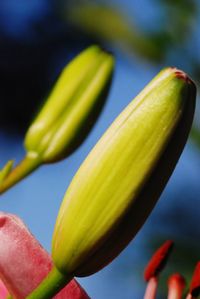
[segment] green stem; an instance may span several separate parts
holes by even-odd
[[[61,274],[54,266],[48,275],[41,283],[31,294],[26,297],[26,299],[50,299],[54,297],[64,286],[70,282],[73,277],[66,275]]]
[[[0,182],[0,194],[4,193],[7,190],[13,186],[18,182],[24,178],[29,174],[35,169],[39,167],[41,163],[41,158],[37,155],[33,155],[28,153],[22,161],[12,170],[10,172],[5,178],[4,180]]]

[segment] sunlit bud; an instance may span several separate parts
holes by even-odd
[[[106,52],[97,46],[91,46],[75,58],[65,67],[48,97],[46,102],[36,118],[31,125],[25,137],[25,143],[26,155],[22,161],[13,170],[10,161],[0,172],[0,193],[4,192],[33,171],[42,164],[55,162],[69,156],[84,140],[93,126],[102,109],[106,99],[112,77],[114,65],[114,60],[112,55]]]
[[[174,68],[167,68],[160,73],[127,107],[113,123],[96,145],[83,163],[73,179],[66,193],[58,215],[53,237],[52,256],[56,267],[60,274],[68,280],[75,276],[86,276],[96,272],[113,260],[125,247],[132,239],[145,221],[159,197],[171,175],[186,142],[193,118],[196,88],[194,84],[185,73]],[[49,276],[49,280],[43,282],[38,288],[38,292],[47,285],[51,281]],[[37,293],[37,297],[28,298],[44,298]]]
[[[77,276],[84,276],[96,272],[112,260],[128,243],[134,236],[146,219],[159,197],[173,170],[185,144],[191,125],[194,111],[195,95],[195,86],[185,73],[173,68],[169,68],[162,71],[127,107],[118,117],[93,149],[76,174],[66,193],[58,216],[53,239],[53,259],[59,270],[64,273],[72,273]]]
[[[97,46],[92,46],[83,52],[78,56],[64,69],[41,111],[36,118],[30,127],[26,135],[25,142],[25,146],[28,152],[33,152],[41,156],[43,162],[54,162],[68,155],[83,141],[85,136],[91,128],[92,124],[105,100],[105,95],[112,76],[114,62],[112,55],[104,51]]]

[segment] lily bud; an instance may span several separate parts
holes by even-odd
[[[193,118],[195,99],[195,85],[184,73],[173,68],[169,68],[162,71],[127,107],[113,123],[96,145],[83,163],[73,179],[66,193],[58,215],[53,237],[52,256],[54,263],[59,273],[69,281],[73,276],[86,276],[98,271],[114,259],[125,247],[131,241],[146,219],[154,206],[166,184],[176,164],[186,142]],[[43,298],[52,277],[43,281],[29,299],[35,298],[39,299]]]
[[[86,276],[96,272],[110,262],[119,254],[135,235],[142,225],[151,211],[170,177],[186,142],[193,118],[194,110],[196,89],[194,84],[185,73],[174,68],[167,68],[160,72],[135,99],[127,107],[113,123],[96,145],[81,166],[71,183],[66,193],[58,215],[54,233],[52,254],[54,263],[60,272],[77,276]]]
[[[99,270],[113,259],[124,248],[137,232],[154,206],[170,176],[182,151],[190,129],[193,117],[195,98],[195,87],[193,83],[184,73],[173,68],[169,68],[162,71],[128,106],[118,117],[93,149],[80,168],[74,178],[66,193],[57,220],[53,240],[53,259],[57,268],[63,273],[72,273],[76,276],[82,276],[89,275]]]
[[[104,51],[97,46],[91,46],[80,54],[65,67],[42,109],[30,127],[25,137],[25,141],[26,157],[13,170],[10,161],[0,173],[0,194],[4,192],[9,188],[25,177],[42,164],[55,162],[69,156],[84,140],[94,124],[103,107],[110,84],[112,76],[114,64],[114,60],[112,55]]]
[[[36,153],[41,157],[43,162],[48,163],[54,162],[68,155],[82,142],[92,125],[93,120],[99,112],[98,108],[102,106],[105,100],[105,96],[112,74],[114,61],[112,55],[103,51],[97,46],[91,46],[77,57],[64,69],[55,86],[48,98],[48,100],[37,117],[30,127],[25,138],[25,147],[27,151]]]

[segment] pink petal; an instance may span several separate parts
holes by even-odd
[[[0,212],[0,275],[11,295],[17,299],[23,299],[34,290],[43,279],[44,279],[51,269],[53,265],[50,255],[46,252],[20,219],[14,215],[4,213]],[[89,297],[80,285],[73,279],[66,287],[55,296],[56,299],[61,299],[65,298],[70,299],[88,299]]]
[[[6,299],[9,294],[3,282],[0,280],[0,299]]]

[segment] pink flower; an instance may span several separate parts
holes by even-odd
[[[23,299],[35,289],[41,281],[45,278],[52,268],[53,264],[50,256],[42,247],[39,243],[29,231],[22,221],[17,216],[0,212],[0,276],[10,294],[16,299]],[[59,292],[55,297],[57,299],[89,299],[87,294],[74,278],[70,283]]]

